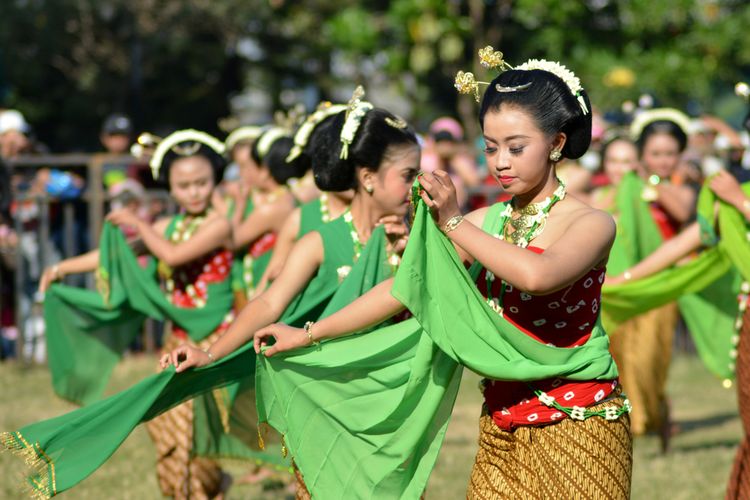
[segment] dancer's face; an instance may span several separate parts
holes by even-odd
[[[416,145],[400,145],[389,147],[377,172],[365,171],[361,177],[361,184],[372,186],[372,195],[365,192],[362,195],[371,197],[378,206],[383,215],[392,215],[405,216],[409,208],[411,188],[420,168],[420,148]]]
[[[175,159],[170,168],[169,176],[170,192],[182,209],[191,214],[200,214],[208,208],[214,187],[214,178],[213,171],[210,161],[201,155]]]
[[[240,179],[243,185],[248,188],[256,187],[260,184],[261,170],[254,160],[251,153],[252,148],[251,144],[237,146],[233,152],[233,160],[239,165]]]
[[[612,183],[612,184],[617,185],[625,174],[636,169],[638,161],[636,146],[631,142],[623,140],[617,140],[609,145],[606,150],[603,160],[603,167],[604,171]]]
[[[642,162],[644,167],[649,174],[655,174],[662,178],[668,177],[672,174],[679,164],[681,154],[678,140],[670,134],[664,133],[656,133],[648,137],[643,147],[642,156]]]
[[[553,148],[561,151],[566,137],[561,133],[551,137],[543,132],[537,125],[532,116],[520,107],[503,105],[497,110],[489,110],[484,117],[484,125],[485,155],[490,173],[503,187],[508,192],[514,195],[527,193],[546,181],[553,166],[548,157]]]

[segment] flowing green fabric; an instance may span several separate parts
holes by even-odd
[[[71,488],[94,472],[121,444],[137,425],[150,419],[187,400],[199,397],[196,412],[208,411],[205,424],[213,426],[214,433],[196,426],[195,447],[207,456],[247,456],[246,444],[248,439],[257,440],[257,435],[250,436],[244,426],[236,426],[237,418],[230,419],[231,431],[219,441],[212,441],[215,432],[224,432],[211,406],[213,400],[206,394],[220,388],[230,390],[234,402],[232,417],[237,409],[248,409],[242,400],[252,393],[253,380],[256,362],[251,344],[212,365],[178,374],[171,368],[143,380],[134,386],[119,393],[58,417],[28,425],[18,431],[2,434],[0,445],[23,456],[33,468],[25,479],[35,494],[49,497]],[[385,258],[385,235],[382,227],[375,230],[357,263],[353,263],[354,251],[349,229],[344,220],[338,219],[319,228],[324,244],[325,263],[307,287],[316,290],[316,294],[308,294],[304,302],[297,302],[294,309],[287,309],[283,317],[290,322],[318,319],[314,312],[339,308],[365,292],[368,287],[387,276],[391,269]],[[338,268],[351,265],[351,273],[339,284]],[[276,462],[283,463],[277,456]]]
[[[651,215],[648,203],[642,197],[644,182],[633,171],[624,175],[617,189],[616,200],[617,233],[615,241],[611,250],[607,266],[608,274],[618,275],[639,262],[658,248],[663,240],[658,228]]]
[[[423,202],[419,201],[408,245],[393,286],[393,294],[411,310],[415,318],[370,332],[325,342],[318,348],[312,347],[268,358],[258,356],[258,413],[281,432],[313,498],[331,499],[368,498],[419,498],[423,492],[443,440],[458,389],[463,365],[485,376],[505,380],[536,380],[559,376],[575,380],[613,379],[618,373],[608,350],[608,337],[598,325],[585,345],[568,350],[539,343],[496,314],[485,302],[452,245],[434,224]],[[485,230],[491,230],[503,205],[497,205],[488,214]]]
[[[666,270],[641,280],[614,285],[605,285],[602,292],[603,304],[602,319],[608,330],[612,331],[620,324],[641,313],[679,299],[681,308],[701,358],[709,370],[721,378],[730,378],[734,376],[735,336],[734,322],[737,315],[737,295],[741,279],[750,279],[750,245],[747,241],[747,226],[743,216],[733,207],[717,199],[714,194],[706,185],[701,192],[698,205],[699,219],[705,221],[714,221],[714,232],[722,236],[715,246],[701,253],[698,257],[686,264]],[[741,186],[746,193],[750,193],[750,182]],[[717,218],[713,213],[717,201],[719,209]]]
[[[139,264],[136,256],[117,227],[107,223],[103,229],[100,241],[100,260],[96,284],[102,293],[58,284],[52,286],[45,296],[44,311],[48,349],[48,360],[55,392],[61,397],[80,404],[88,404],[100,398],[105,389],[112,371],[125,349],[139,333],[145,317],[171,321],[186,331],[192,340],[199,341],[215,331],[232,307],[232,296],[228,280],[207,285],[208,300],[204,307],[193,309],[177,307],[167,300],[156,279],[156,265],[153,258],[145,269]],[[167,238],[174,229],[176,216],[167,229]]]

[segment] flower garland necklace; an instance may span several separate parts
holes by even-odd
[[[173,243],[177,244],[185,242],[189,240],[206,219],[208,213],[206,213],[192,218],[187,224],[185,214],[178,214],[174,229],[169,239]],[[168,293],[168,298],[171,302],[175,288],[174,273],[173,269],[167,268],[164,274],[166,277],[165,282],[165,286]],[[205,300],[198,296],[196,289],[193,284],[187,284],[185,291],[197,308],[205,306]]]
[[[357,262],[360,256],[364,246],[359,237],[359,235],[353,222],[353,217],[350,209],[347,209],[342,216],[343,220],[347,224],[354,247],[354,255],[353,262]],[[400,262],[400,257],[392,250],[387,250],[388,256],[387,261],[391,267],[392,272],[394,276]],[[346,278],[351,270],[352,266],[342,266],[337,269],[340,284]]]
[[[510,240],[513,244],[522,248],[528,247],[529,242],[540,235],[546,226],[546,222],[550,211],[555,204],[565,198],[567,191],[564,183],[558,178],[558,185],[552,196],[540,202],[530,204],[517,211],[513,210],[513,199],[508,203],[501,215],[499,223],[499,232],[495,237],[501,240]],[[486,269],[487,303],[499,314],[503,314],[502,299],[507,283],[503,280],[499,297],[494,297],[492,291],[492,284],[495,279],[495,275]],[[508,235],[509,226],[515,230]],[[519,216],[513,219],[514,213]]]
[[[328,193],[324,192],[321,195],[319,199],[320,203],[321,221],[325,223],[329,222],[331,220],[330,213],[328,205]]]

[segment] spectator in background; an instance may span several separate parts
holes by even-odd
[[[18,247],[18,237],[13,228],[10,210],[12,201],[10,175],[6,166],[0,158],[0,360],[15,357],[15,344],[18,334],[15,318],[15,298],[14,293],[16,258]]]
[[[473,152],[470,146],[464,142],[464,134],[462,126],[455,119],[448,117],[440,117],[430,125],[429,134],[425,141],[421,161],[421,170],[432,173],[436,170],[443,170],[449,173],[457,189],[458,199],[461,206],[466,206],[468,199],[466,189],[479,186],[482,180],[477,167]]]
[[[26,135],[31,129],[22,114],[18,110],[9,109],[0,111],[0,158],[8,159],[13,158],[23,153],[28,152],[31,148],[31,142]]]
[[[100,141],[104,148],[106,153],[119,156],[128,155],[132,140],[133,130],[132,123],[129,117],[119,113],[108,116],[103,123],[100,135]],[[132,178],[131,167],[129,164],[117,163],[105,163],[103,166],[103,180],[105,187],[109,188],[131,176]]]

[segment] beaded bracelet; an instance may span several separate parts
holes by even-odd
[[[314,345],[316,346],[320,344],[320,342],[314,339],[312,335],[311,328],[315,322],[311,321],[307,321],[304,325],[304,330],[307,335],[310,342],[310,345]]]

